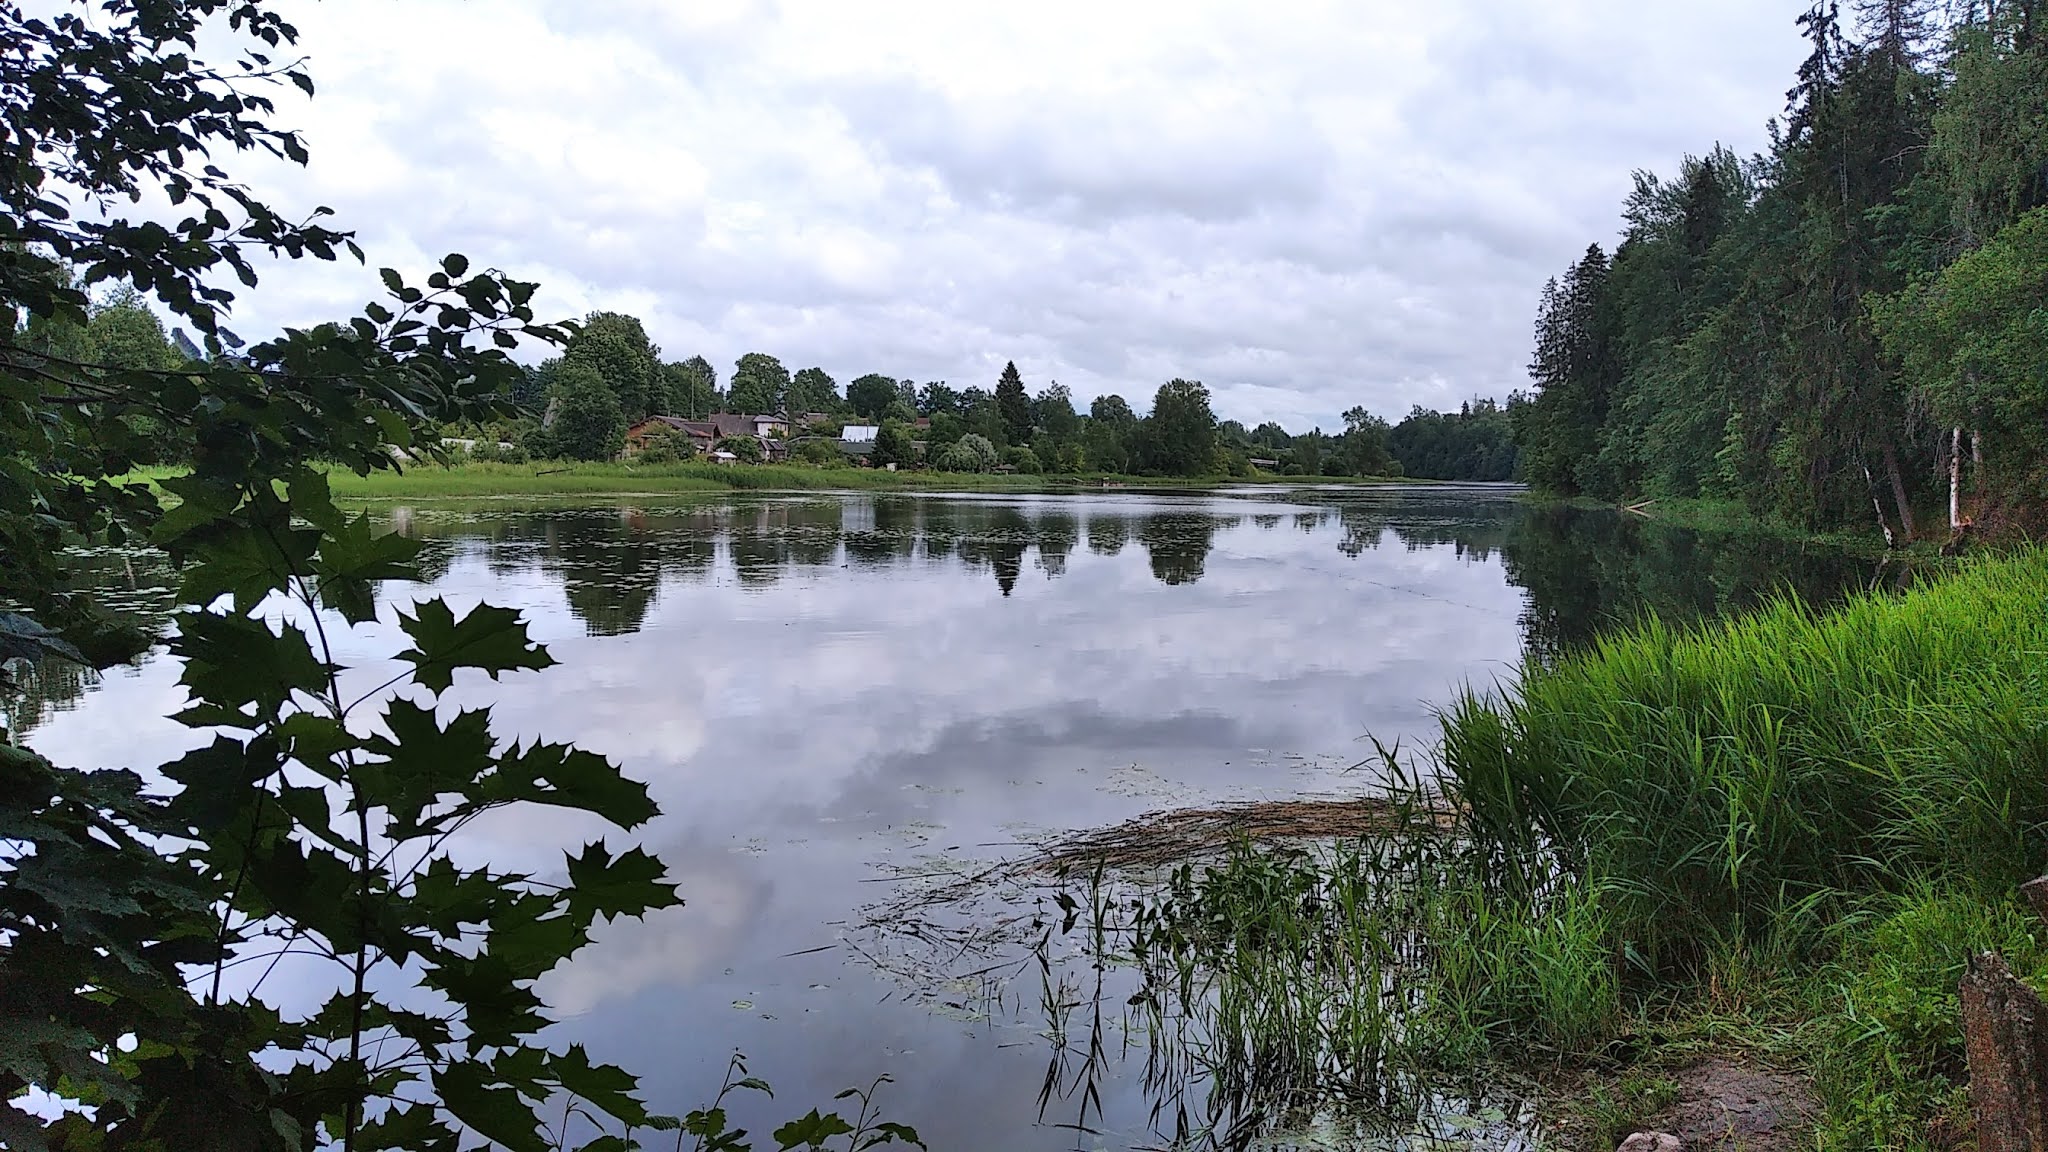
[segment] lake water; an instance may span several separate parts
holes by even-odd
[[[913,925],[874,924],[874,910],[932,875],[970,872],[1043,837],[1173,807],[1371,789],[1370,740],[1426,749],[1436,706],[1462,686],[1512,680],[1527,653],[1546,660],[1633,616],[1711,616],[1785,585],[1822,600],[1886,576],[1871,561],[1764,539],[1696,534],[1604,512],[1529,509],[1500,488],[1409,487],[1040,496],[810,495],[605,502],[573,509],[384,510],[398,530],[427,540],[432,593],[521,607],[561,666],[479,689],[505,726],[603,751],[650,785],[665,813],[640,838],[667,861],[689,904],[612,930],[542,990],[564,1019],[557,1033],[640,1073],[661,1111],[705,1103],[735,1049],[779,1092],[774,1105],[742,1104],[749,1121],[792,1116],[885,1072],[887,1116],[917,1125],[935,1150],[1154,1146],[1158,1087],[1118,1041],[1090,1075],[1100,1102],[1090,1109],[1043,1012],[1037,972],[962,973]],[[88,683],[56,677],[46,684],[32,743],[62,763],[147,767],[195,743],[194,735],[163,719],[180,703],[175,664],[159,657]],[[546,869],[599,829],[541,812],[485,826],[460,850],[505,866]],[[146,602],[163,575],[131,558],[97,558],[100,583]],[[398,646],[388,626],[358,632],[347,655],[367,679]],[[998,902],[979,913],[999,921],[1033,912]],[[386,593],[402,603],[431,593],[409,586]]]

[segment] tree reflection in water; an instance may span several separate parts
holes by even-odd
[[[1411,551],[1445,547],[1466,563],[1500,562],[1506,581],[1527,593],[1520,621],[1527,657],[1545,663],[1589,642],[1603,630],[1649,615],[1678,621],[1708,618],[1747,607],[1782,589],[1823,605],[1858,587],[1904,584],[1911,569],[1774,537],[1679,529],[1610,511],[1535,506],[1453,490],[1413,489],[1387,495],[1279,494],[1295,506],[1287,511],[1257,511],[1259,501],[1189,502],[1163,509],[1140,498],[963,499],[897,495],[733,499],[668,509],[627,507],[537,511],[393,509],[391,527],[426,542],[422,572],[431,582],[462,562],[480,562],[498,576],[538,575],[559,588],[567,608],[592,637],[622,636],[641,631],[663,594],[730,575],[741,587],[758,589],[846,565],[869,569],[949,563],[990,573],[1000,596],[1009,598],[1026,577],[1028,555],[1039,579],[1061,579],[1084,539],[1090,557],[1113,560],[1132,540],[1143,546],[1151,575],[1168,588],[1195,585],[1205,577],[1218,537],[1234,529],[1331,533],[1338,553],[1354,558],[1394,543]],[[103,548],[86,557],[81,583],[121,607],[149,616],[174,576],[154,553]],[[19,702],[24,732],[87,688],[86,678],[45,669],[33,699]]]

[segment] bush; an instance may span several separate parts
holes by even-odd
[[[668,464],[686,462],[695,456],[695,444],[689,436],[678,430],[664,427],[647,436],[637,457],[640,462],[646,464]]]
[[[953,472],[984,472],[990,470],[999,458],[997,451],[989,440],[977,434],[969,433],[945,449],[934,463],[942,470]]]
[[[845,467],[848,463],[847,458],[835,442],[828,440],[807,440],[797,446],[791,454],[791,461],[824,468]]]
[[[1012,447],[1003,452],[1003,463],[1012,467],[1019,473],[1038,474],[1044,471],[1040,459],[1032,449],[1025,447]]]
[[[758,464],[764,460],[764,451],[758,438],[747,436],[721,438],[716,444],[716,450],[730,452],[740,463]]]

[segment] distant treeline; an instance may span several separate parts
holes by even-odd
[[[1410,475],[1446,479],[1504,480],[1514,476],[1515,455],[1504,410],[1490,400],[1473,401],[1453,415],[1419,409],[1395,426],[1357,406],[1346,412],[1342,430],[1292,433],[1271,421],[1250,429],[1238,421],[1217,419],[1204,384],[1177,379],[1160,386],[1143,413],[1119,394],[1097,397],[1081,410],[1065,387],[1053,381],[1033,394],[1012,362],[990,388],[900,379],[877,373],[861,374],[845,386],[819,366],[790,371],[777,357],[756,351],[741,356],[725,380],[704,356],[665,362],[636,317],[603,311],[587,317],[563,355],[535,368],[518,398],[528,411],[553,413],[541,424],[506,432],[533,454],[601,459],[618,454],[625,429],[652,414],[699,418],[722,412],[792,415],[799,434],[834,435],[849,421],[882,426],[877,462],[910,463],[909,428],[925,446],[920,458],[936,467],[971,470],[1005,464],[1028,472],[1103,472],[1184,476],[1246,474],[1254,467],[1300,476]]]
[[[1625,208],[1626,233],[1611,257],[1596,246],[1545,291],[1536,328],[1535,399],[1514,409],[1513,429],[1528,480],[1543,489],[1609,498],[1667,495],[1739,500],[1755,512],[1816,526],[1873,525],[1894,540],[1993,519],[2001,526],[2038,527],[2048,484],[2048,179],[2048,3],[2032,0],[1936,5],[1929,0],[1862,0],[1846,23],[1834,2],[1817,3],[1797,21],[1811,45],[1768,153],[1743,159],[1722,148],[1685,160],[1672,180],[1640,172]]]
[[[881,425],[892,442],[925,441],[921,459],[936,467],[976,471],[1004,463],[1026,472],[1100,472],[1186,476],[1246,474],[1253,468],[1299,476],[1406,476],[1450,480],[1498,481],[1516,478],[1517,452],[1509,429],[1520,395],[1503,407],[1490,399],[1472,400],[1450,414],[1418,407],[1393,426],[1357,406],[1346,412],[1342,430],[1291,433],[1274,421],[1252,426],[1215,417],[1206,386],[1180,379],[1161,385],[1143,414],[1120,395],[1098,396],[1082,411],[1056,381],[1032,394],[1012,363],[989,389],[862,374],[845,387],[820,367],[789,371],[775,356],[757,352],[742,355],[725,381],[703,356],[666,362],[635,317],[601,311],[587,317],[562,354],[528,371],[514,399],[531,418],[493,429],[450,429],[480,437],[489,456],[501,441],[523,456],[610,459],[620,453],[626,428],[652,414],[696,418],[723,412],[798,415],[797,435],[834,436],[850,421]],[[25,346],[66,360],[175,371],[200,353],[168,332],[140,295],[128,290],[100,301],[86,326],[33,320],[22,335]],[[176,463],[186,452],[166,434],[152,441],[148,463]],[[882,458],[910,464],[915,455],[905,446]],[[835,450],[816,454],[818,462],[838,462]]]

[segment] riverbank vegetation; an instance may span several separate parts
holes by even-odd
[[[1160,1035],[1196,1036],[1189,1060],[1214,1082],[1223,1116],[1409,1116],[1529,1074],[1571,1087],[1566,1110],[1592,1099],[1579,1075],[1643,1081],[1716,1049],[1810,1073],[1823,1101],[1822,1148],[1947,1148],[1970,1132],[1957,987],[1969,957],[1994,948],[2037,986],[2048,980],[2048,949],[2016,889],[2048,863],[2048,555],[1973,564],[1901,595],[1861,595],[1824,614],[1787,599],[1733,621],[1626,629],[1499,688],[1478,687],[1443,712],[1440,772],[1395,775],[1397,827],[1318,849],[1240,845],[1215,864],[1185,867],[1115,920],[1113,945],[1142,980],[1134,999]]]
[[[1514,430],[1526,479],[1544,490],[1628,502],[1651,496],[1736,500],[1754,515],[1821,529],[1854,528],[1891,543],[1967,530],[2038,532],[2048,485],[2048,364],[2039,327],[2048,298],[2048,181],[2048,23],[2031,3],[1935,6],[1908,0],[1861,4],[1847,21],[1834,3],[1817,3],[1799,20],[1811,47],[1768,153],[1744,159],[1720,147],[1684,161],[1673,178],[1638,174],[1622,240],[1611,253],[1594,246],[1545,292],[1537,325],[1533,401],[1514,407]]]

